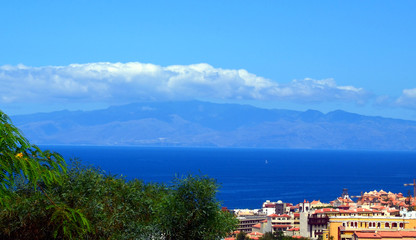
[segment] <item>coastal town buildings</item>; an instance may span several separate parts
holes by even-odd
[[[269,232],[275,233],[280,231],[286,236],[290,236],[296,238],[305,237],[303,238],[326,240],[374,240],[385,239],[387,240],[416,239],[416,212],[414,211],[416,202],[412,196],[405,197],[402,193],[397,193],[387,192],[383,190],[378,191],[374,190],[369,192],[362,193],[358,196],[350,196],[347,189],[344,189],[342,195],[329,203],[323,203],[317,199],[310,202],[306,200],[296,205],[279,201],[275,202],[267,201],[262,204],[262,208],[251,213],[251,216],[240,216],[240,221],[239,230],[247,233],[255,239],[259,239],[259,235]],[[357,198],[357,201],[353,201],[352,198]]]

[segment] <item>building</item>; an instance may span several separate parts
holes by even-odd
[[[253,216],[241,216],[236,218],[240,221],[239,222],[237,230],[240,231],[247,233],[248,233],[252,232],[253,226],[261,222],[262,221],[266,220],[266,217],[264,216],[255,215]]]
[[[330,217],[327,230],[323,231],[323,240],[353,240],[354,236],[353,237],[354,233],[365,233],[372,232],[377,233],[381,231],[384,232],[412,231],[416,231],[416,219],[406,218],[401,217],[383,216],[356,216],[336,216]],[[355,237],[359,238],[364,236],[359,234]]]

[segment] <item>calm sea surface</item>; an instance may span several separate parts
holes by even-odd
[[[297,203],[306,199],[310,201],[319,199],[328,202],[341,195],[343,188],[348,188],[350,195],[359,195],[361,191],[382,190],[402,193],[407,195],[409,190],[413,191],[412,187],[404,187],[403,183],[411,183],[416,176],[416,152],[347,151],[288,150],[252,149],[185,148],[156,148],[134,147],[49,146],[41,147],[59,152],[67,159],[80,158],[84,164],[91,164],[113,174],[123,174],[129,179],[138,178],[148,182],[163,182],[168,183],[176,174],[181,175],[190,173],[207,175],[216,179],[221,186],[217,197],[227,208],[260,208],[262,203],[266,200]]]

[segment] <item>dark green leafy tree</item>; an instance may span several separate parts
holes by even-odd
[[[218,189],[218,186],[215,180],[204,176],[194,176],[190,175],[184,178],[175,178],[167,194],[163,199],[158,209],[158,223],[162,232],[162,236],[167,240],[174,239],[220,239],[226,236],[236,228],[238,221],[228,212],[220,211],[220,203],[216,200],[215,196]]]
[[[277,239],[272,232],[267,232],[259,239],[262,240],[273,240]]]
[[[52,216],[54,221],[59,223],[53,231],[56,233],[61,230],[66,237],[72,238],[74,232],[85,232],[89,231],[89,226],[88,222],[79,210],[70,208],[65,205],[55,202],[44,189],[50,186],[62,183],[63,177],[66,173],[66,165],[64,159],[58,154],[53,152],[40,150],[37,146],[30,144],[27,140],[13,124],[7,115],[0,111],[0,204],[3,210],[10,210],[11,204],[15,204],[17,199],[16,190],[18,184],[25,184],[35,191],[38,196],[47,200],[48,204],[42,210],[50,210],[53,214]],[[7,227],[5,231],[11,231]]]
[[[245,232],[241,232],[236,235],[236,240],[249,240],[249,238]]]
[[[34,188],[41,188],[40,183],[47,185],[60,181],[66,170],[65,162],[59,154],[48,151],[42,151],[36,146],[29,143],[12,123],[7,115],[0,111],[0,204],[7,205],[16,183],[16,179],[24,179]]]
[[[221,211],[219,203],[215,197],[218,187],[214,179],[202,176],[189,176],[182,178],[175,178],[170,185],[147,183],[137,180],[128,181],[124,178],[106,173],[96,168],[83,166],[75,159],[68,168],[59,154],[43,151],[29,143],[11,123],[7,117],[2,113],[0,126],[1,136],[1,165],[0,218],[0,239],[191,239],[220,239],[236,228],[237,220],[230,213]]]

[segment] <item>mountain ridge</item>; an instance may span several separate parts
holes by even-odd
[[[279,109],[264,109],[248,105],[232,104],[223,104],[195,101],[185,101],[183,102],[142,102],[110,107],[103,109],[88,111],[70,111],[66,110],[53,112],[11,116],[13,123],[22,130],[26,137],[35,144],[96,145],[166,146],[199,147],[257,147],[276,148],[332,149],[405,150],[416,150],[416,121],[405,120],[362,115],[339,110],[332,111],[325,114],[316,110],[299,111]]]

